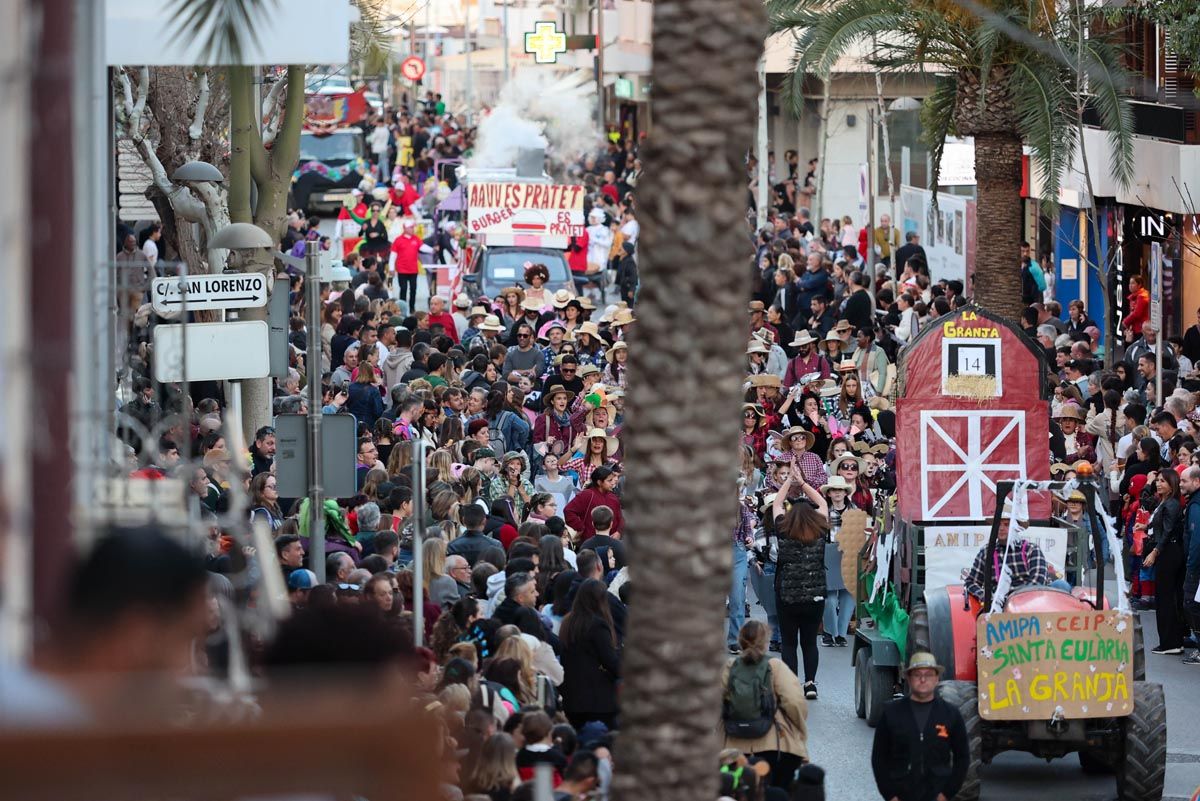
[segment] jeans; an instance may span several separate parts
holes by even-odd
[[[817,636],[824,609],[824,601],[790,604],[777,601],[782,647],[782,659],[791,670],[799,675],[797,653],[797,645],[803,651],[804,682],[815,681],[819,658],[817,643]]]
[[[389,184],[391,180],[389,165],[389,154],[386,150],[381,153],[376,154],[379,172],[379,184]]]
[[[780,641],[780,633],[779,622],[775,599],[774,585],[775,569],[774,563],[761,564],[756,562],[758,566],[748,570],[751,584],[758,599],[761,603],[772,631],[771,637],[772,641]]]
[[[739,631],[745,621],[746,586],[747,572],[747,549],[743,543],[736,541],[733,544],[733,558],[732,581],[730,592],[728,598],[728,617],[727,644],[737,644]]]
[[[850,621],[855,610],[855,604],[853,596],[848,590],[843,589],[839,590],[828,590],[824,603],[823,624],[825,634],[834,637],[846,637]]]

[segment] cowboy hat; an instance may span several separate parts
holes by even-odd
[[[467,313],[468,318],[483,317],[487,317],[488,313],[486,308],[482,306],[475,306],[470,308],[468,315]]]
[[[556,309],[564,309],[573,298],[573,297],[569,291],[565,289],[560,289],[554,293],[552,304]]]
[[[1080,503],[1086,503],[1086,497],[1082,491],[1078,489],[1074,489],[1063,499],[1067,503],[1077,502]]]
[[[1054,419],[1072,419],[1086,423],[1086,415],[1081,407],[1073,403],[1064,403],[1058,412],[1054,415]]]
[[[627,350],[627,344],[623,341],[617,341],[612,346],[605,354],[605,358],[610,364],[613,363],[615,356],[615,352],[622,350]]]
[[[869,447],[869,452],[879,456],[886,456],[891,449],[889,444],[885,442],[879,442]]]
[[[567,396],[568,404],[574,399],[576,393],[566,388],[562,384],[556,383],[549,386],[549,388],[542,393],[542,400],[547,402],[551,400],[557,395],[563,394]]]
[[[748,313],[765,312],[765,304],[759,300],[754,300],[749,303],[748,309]]]
[[[592,427],[587,430],[586,437],[589,441],[596,438],[602,438],[606,440],[607,451],[609,455],[615,453],[620,444],[618,438],[610,435],[602,428]]]
[[[599,368],[594,364],[590,362],[582,363],[577,371],[577,377],[582,378],[588,375],[597,374],[600,372]]]
[[[841,359],[835,368],[837,372],[851,372],[857,370],[857,366],[853,360],[854,359]]]
[[[944,667],[938,664],[936,659],[933,654],[922,651],[917,651],[912,654],[905,670],[906,674],[914,670],[921,669],[933,669],[939,677],[944,673]]]
[[[833,330],[838,331],[842,331],[851,330],[853,326],[851,324],[848,320],[844,319],[838,321]]]
[[[877,395],[869,399],[867,404],[869,408],[875,411],[888,411],[890,408],[890,403],[886,397]]]
[[[771,387],[782,388],[782,379],[776,374],[768,373],[749,376],[749,384],[753,387]]]
[[[857,467],[859,474],[863,474],[865,467],[865,461],[860,457],[856,456],[851,452],[847,452],[830,462],[831,471],[831,475],[835,475],[844,462],[849,460],[853,460]]]
[[[466,295],[460,293],[454,300],[454,307],[461,309],[468,309],[471,305],[471,299]]]
[[[807,330],[802,330],[797,332],[789,347],[799,347],[804,345],[813,343],[817,341]]]
[[[848,492],[852,492],[854,487],[847,483],[845,479],[839,475],[834,475],[829,478],[828,482],[820,487],[819,490],[823,495],[830,490],[842,490]]]
[[[526,297],[521,302],[521,308],[526,311],[535,312],[540,312],[541,308],[541,304],[531,298]]]
[[[618,308],[614,314],[611,323],[611,327],[619,327],[630,324],[637,321],[632,312],[626,308]]]
[[[600,317],[598,322],[605,323],[609,323],[619,307],[614,304],[610,304],[610,305],[606,306],[604,311]]]
[[[834,330],[830,330],[826,335],[822,341],[822,342],[827,343],[837,343],[840,348],[842,341],[835,332]]]
[[[763,409],[760,405],[751,403],[743,403],[743,414],[748,410],[753,412],[760,418],[765,418],[765,413]]]
[[[525,297],[525,293],[523,289],[515,285],[511,285],[503,288],[496,293],[497,302],[501,302],[508,295],[514,293],[518,295],[518,302],[522,301]]]
[[[500,332],[505,330],[497,315],[486,315],[484,321],[478,326],[478,330],[483,331],[489,331]]]
[[[815,436],[809,431],[799,426],[792,426],[782,432],[781,439],[789,444],[787,449],[790,450],[790,439],[794,436],[801,436],[805,438],[806,442],[806,450],[811,448],[815,441]]]
[[[769,354],[769,349],[762,341],[757,338],[753,338],[749,344],[745,352],[747,355],[754,354]]]
[[[1072,469],[1071,465],[1064,463],[1053,463],[1050,468],[1051,475],[1060,475],[1064,474]]]
[[[594,311],[597,307],[591,298],[585,295],[577,299],[582,307],[586,311]]]
[[[578,335],[583,334],[587,334],[595,338],[599,338],[600,336],[599,330],[597,324],[592,321],[586,321],[579,325],[575,332]]]

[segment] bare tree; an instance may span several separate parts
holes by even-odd
[[[731,531],[735,521],[737,424],[746,326],[744,266],[752,251],[747,220],[746,155],[753,141],[757,85],[756,68],[765,40],[764,10],[760,0],[660,0],[654,4],[653,100],[656,129],[643,151],[648,176],[638,189],[643,284],[631,336],[633,349],[627,429],[629,540],[637,570],[623,670],[622,725],[614,787],[618,800],[692,801],[716,796],[716,743],[723,647],[724,600],[730,584]]]

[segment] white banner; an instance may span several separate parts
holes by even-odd
[[[535,183],[495,183],[482,182],[469,184],[467,188],[467,226],[473,236],[487,236],[489,244],[501,244],[497,237],[549,237],[562,238],[564,245],[567,237],[582,235],[584,230],[583,207],[584,187],[576,185],[559,185]]]
[[[971,566],[977,554],[986,544],[991,525],[928,526],[924,530],[925,556],[925,587],[937,587],[962,583],[963,575]],[[1038,545],[1043,551],[1049,564],[1059,572],[1064,570],[1068,540],[1068,529],[1047,527],[1031,527],[1023,531],[1023,537]]]
[[[916,232],[920,237],[919,243],[925,250],[931,281],[936,282],[943,279],[963,281],[967,294],[972,293],[967,278],[974,265],[975,245],[975,201],[970,198],[939,192],[936,213],[933,207],[931,191],[902,185],[900,223],[903,233]]]

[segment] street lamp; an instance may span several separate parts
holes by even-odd
[[[203,182],[223,183],[225,180],[224,176],[217,167],[209,163],[197,160],[187,162],[179,167],[171,176],[171,180],[182,183]]]
[[[216,232],[209,243],[209,247],[215,249],[244,250],[274,247],[274,242],[270,235],[256,225],[249,223],[231,223]]]
[[[920,100],[907,96],[902,96],[891,101],[888,105],[888,112],[913,111],[921,110],[922,104]]]

